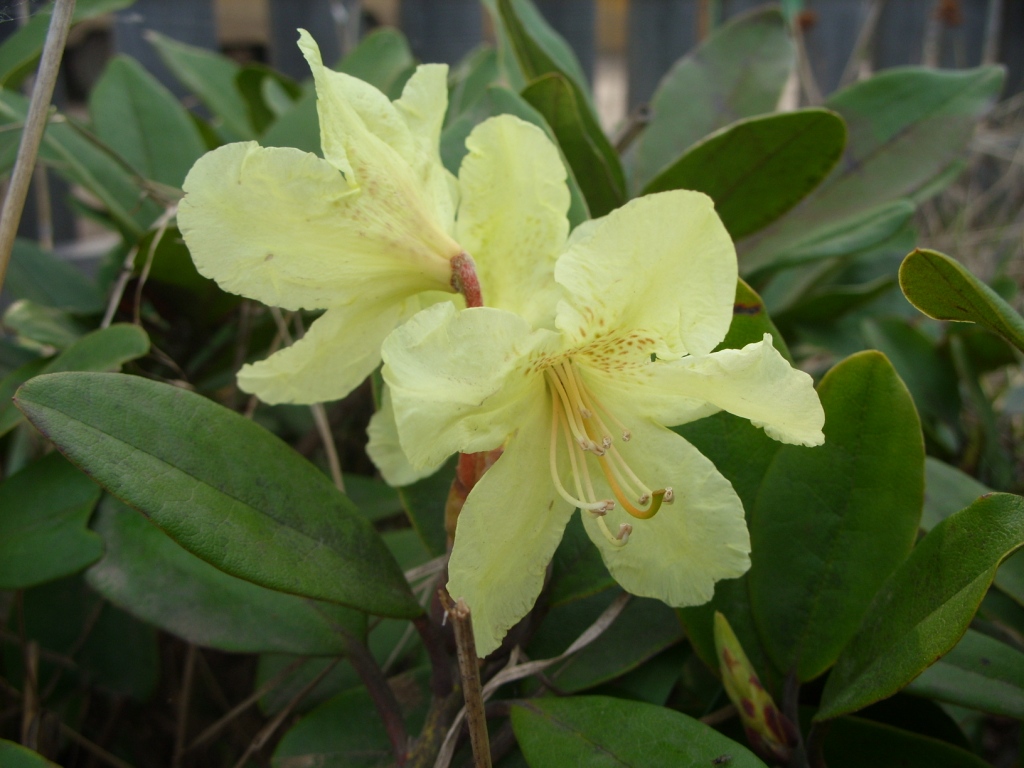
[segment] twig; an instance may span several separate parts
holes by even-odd
[[[326,412],[322,403],[316,403],[309,406],[311,412],[326,455],[332,479],[339,492],[345,493],[345,489],[339,457],[332,432]]]
[[[862,64],[867,58],[868,52],[872,44],[881,14],[886,0],[870,0],[864,21],[861,26],[852,51],[839,81],[838,88],[841,88],[858,80]]]
[[[427,653],[432,668],[431,687],[434,698],[444,698],[452,692],[452,678],[449,657],[444,645],[444,640],[435,623],[429,616],[423,615],[412,620],[413,625],[420,636]]]
[[[797,51],[797,69],[799,81],[809,105],[816,106],[823,102],[823,96],[812,69],[806,47],[806,41],[803,28],[799,19],[795,19],[792,25],[793,38]]]
[[[122,298],[128,282],[134,270],[134,264],[138,251],[138,245],[134,245],[129,251],[123,263],[117,279],[112,289],[104,315],[99,328],[106,328],[110,326]]]
[[[39,716],[38,676],[39,646],[37,641],[29,641],[24,648],[24,662],[25,666],[24,683],[24,691],[22,703],[21,743],[30,749],[35,750],[37,746],[35,725]]]
[[[503,685],[532,675],[566,659],[594,641],[616,620],[632,597],[626,592],[617,597],[587,629],[560,655],[548,659],[518,663],[521,656],[518,647],[514,650],[507,666],[483,686],[482,697],[485,702]],[[466,712],[464,708],[456,717],[449,730],[433,768],[447,768],[454,754],[457,736]]]
[[[922,47],[922,65],[930,67],[938,67],[942,33],[942,22],[941,9],[944,0],[936,0],[932,12],[927,16]]]
[[[338,657],[325,667],[318,675],[299,691],[285,707],[269,722],[265,725],[251,742],[244,753],[235,764],[233,768],[242,768],[253,753],[262,747],[273,734],[290,715],[292,711],[334,668],[341,659]]]
[[[710,726],[715,726],[732,718],[737,715],[737,710],[734,704],[728,704],[699,718],[700,722]]]
[[[165,234],[170,221],[177,215],[177,205],[166,209],[156,222],[157,229],[148,249],[147,256],[136,287],[134,301],[133,316],[135,325],[141,325],[141,305],[143,289],[147,280],[155,257],[155,253]]]
[[[189,752],[203,745],[215,736],[243,712],[276,687],[300,667],[308,661],[308,657],[302,657],[297,659],[280,671],[273,677],[195,738],[184,751]]]
[[[172,764],[173,768],[178,768],[181,764],[185,749],[185,741],[187,733],[187,724],[196,660],[198,649],[196,645],[190,643],[186,654],[181,689],[178,702],[174,749]]]
[[[458,662],[465,703],[466,719],[476,768],[491,768],[489,739],[474,635],[472,626],[470,609],[463,599],[454,602],[443,588],[438,594],[443,606],[452,622],[456,641]]]
[[[1002,29],[1003,5],[1003,0],[989,0],[986,20],[981,65],[991,65],[997,63],[999,55],[1000,34]]]
[[[651,110],[648,104],[639,104],[627,117],[625,123],[613,138],[612,142],[616,153],[622,155],[647,126],[651,119]]]
[[[75,731],[62,722],[60,725],[61,734],[77,744],[96,757],[114,768],[133,768],[133,766],[114,755]]]
[[[0,289],[3,285],[14,242],[46,124],[51,100],[76,0],[56,0],[41,58],[21,140],[7,193],[0,211]]]
[[[399,766],[404,765],[408,756],[409,739],[402,713],[394,693],[377,662],[366,646],[357,639],[346,633],[344,633],[346,656],[366,689],[388,734],[396,761]]]

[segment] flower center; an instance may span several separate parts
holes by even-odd
[[[632,530],[631,524],[621,524],[618,534],[612,534],[603,518],[616,505],[612,499],[599,499],[595,492],[588,462],[595,460],[616,499],[629,514],[640,519],[649,519],[655,515],[663,503],[672,503],[674,493],[670,487],[651,491],[629,466],[615,444],[608,422],[616,426],[624,443],[630,440],[631,432],[585,386],[578,370],[571,360],[564,360],[548,367],[545,371],[552,397],[552,420],[550,450],[550,464],[552,479],[559,494],[567,501],[593,515],[606,538],[616,546],[624,546]],[[558,438],[561,433],[571,464],[575,496],[562,485],[557,464]]]

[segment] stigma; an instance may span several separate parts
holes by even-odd
[[[549,462],[554,485],[562,498],[595,517],[603,534],[614,546],[624,546],[633,528],[623,523],[614,535],[602,518],[619,503],[626,512],[639,519],[648,519],[654,516],[663,504],[673,502],[673,492],[670,486],[652,491],[635,473],[617,448],[613,434],[617,434],[623,443],[631,440],[631,432],[586,387],[572,359],[552,364],[545,371],[552,402],[552,419]],[[558,465],[559,437],[564,441],[572,472],[574,496],[561,482]],[[600,499],[595,492],[590,469],[596,463],[615,499]],[[616,427],[615,431],[609,428],[609,422]]]

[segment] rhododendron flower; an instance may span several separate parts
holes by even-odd
[[[494,651],[509,628],[530,610],[542,587],[546,569],[572,513],[579,507],[586,530],[613,576],[626,590],[680,607],[709,601],[715,581],[740,575],[749,568],[749,540],[740,499],[712,463],[683,438],[666,428],[724,410],[749,419],[777,440],[804,445],[821,444],[824,415],[810,376],[793,368],[773,348],[770,335],[741,349],[713,352],[731,324],[737,276],[736,252],[708,197],[695,192],[676,191],[643,197],[575,231],[553,272],[563,297],[553,308],[550,328],[489,306],[457,312],[451,304],[439,304],[414,316],[386,339],[382,355],[402,448],[414,466],[433,464],[453,452],[505,451],[469,494],[458,521],[447,587],[453,599],[464,599],[471,609],[479,655]]]
[[[340,398],[353,389],[378,365],[381,340],[404,318],[423,308],[418,296],[425,291],[452,291],[452,260],[464,252],[451,236],[457,199],[456,182],[441,164],[437,146],[447,102],[446,66],[420,65],[395,103],[364,81],[324,68],[314,40],[302,30],[299,45],[311,67],[317,91],[323,158],[293,148],[261,147],[252,141],[225,145],[199,159],[186,178],[177,220],[198,270],[228,290],[287,310],[326,309],[302,340],[259,363],[242,368],[238,385],[267,402],[310,403]]]

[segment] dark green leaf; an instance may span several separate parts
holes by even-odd
[[[19,300],[10,305],[3,317],[3,325],[15,333],[19,338],[60,350],[66,349],[77,341],[87,331],[87,326],[77,320],[66,311],[43,305],[36,304],[27,300]]]
[[[289,111],[294,101],[302,95],[302,88],[291,79],[265,65],[252,63],[240,70],[236,76],[235,83],[247,106],[249,123],[253,125],[257,133],[262,134],[275,120],[282,113]]]
[[[1000,563],[1024,544],[1024,499],[1008,494],[990,494],[940,523],[921,540],[909,557],[878,592],[855,636],[843,651],[825,687],[818,719],[830,718],[853,711],[895,693],[953,647],[962,636],[993,579]]]
[[[483,0],[492,10],[492,15],[509,44],[525,83],[547,74],[561,74],[573,83],[578,96],[586,103],[589,83],[571,47],[552,28],[529,0],[491,0]]]
[[[35,375],[68,371],[117,371],[125,363],[146,354],[149,350],[149,338],[140,327],[128,324],[116,324],[104,329],[100,329],[86,335],[48,362],[42,363],[35,361],[19,369],[0,382],[0,436],[19,424],[23,417],[10,400],[15,391],[23,383]]]
[[[795,669],[800,681],[812,680],[831,666],[854,633],[879,587],[909,554],[919,527],[924,491],[924,449],[920,423],[910,395],[886,358],[877,352],[864,352],[842,361],[825,376],[818,389],[825,413],[825,445],[817,447],[782,446],[765,474],[751,518],[751,549],[756,555],[749,576],[752,609],[764,643],[775,664],[782,670]]]
[[[739,278],[734,302],[733,319],[726,337],[715,350],[728,349],[740,349],[748,344],[760,342],[766,332],[771,334],[773,346],[788,360],[792,363],[792,357],[784,339],[768,315],[761,297],[743,280]]]
[[[172,187],[180,188],[189,169],[205,151],[205,143],[188,113],[173,95],[137,62],[126,56],[118,56],[111,60],[103,74],[90,93],[89,108],[94,131],[100,139],[113,148],[142,176]]]
[[[895,279],[884,276],[869,282],[850,285],[827,285],[802,296],[784,310],[776,312],[775,316],[783,327],[808,324],[816,325],[833,323],[842,317],[866,306],[887,293],[895,287]]]
[[[15,240],[4,285],[4,294],[14,299],[26,299],[35,303],[80,314],[91,314],[100,312],[104,305],[104,299],[97,287],[78,268],[32,241],[20,238]]]
[[[901,266],[899,276],[901,287],[908,300],[924,314],[937,319],[976,323],[1001,336],[1024,352],[1024,319],[993,290],[953,259],[940,253],[924,249],[917,249],[908,255]]]
[[[859,718],[841,718],[831,724],[825,735],[824,746],[824,757],[829,768],[915,768],[987,768],[989,764],[970,752],[943,741]]]
[[[345,493],[358,509],[361,514],[371,521],[379,520],[402,513],[403,507],[397,491],[382,481],[359,475],[344,474]]]
[[[14,742],[0,739],[0,763],[7,768],[61,768],[56,764],[46,759],[41,755]]]
[[[906,688],[907,692],[961,706],[1024,720],[1024,654],[1008,645],[973,630],[968,630],[958,644],[939,661],[927,669]]]
[[[808,239],[808,232],[823,231],[840,222],[853,221],[891,202],[914,196],[932,183],[949,165],[958,159],[978,120],[988,111],[1001,89],[1004,75],[1001,67],[985,67],[968,70],[940,70],[921,68],[891,68],[833,95],[824,105],[846,120],[848,135],[846,150],[837,170],[801,205],[745,246],[741,264],[747,273],[775,263]]]
[[[714,131],[738,120],[774,111],[795,61],[795,50],[782,17],[776,9],[762,9],[737,17],[719,29],[686,57],[679,60],[661,81],[651,101],[651,120],[636,142],[634,188],[642,188],[693,144]]]
[[[572,515],[552,560],[551,576],[547,595],[550,605],[555,606],[587,597],[610,587],[615,583],[604,564],[600,552],[587,535],[579,515]]]
[[[396,563],[368,521],[360,515],[319,470],[270,433],[245,418],[191,392],[138,377],[76,373],[35,378],[20,389],[15,401],[37,428],[110,492],[144,512],[184,548],[228,573],[275,590],[336,602],[367,612],[408,618],[421,612]]]
[[[449,74],[449,104],[445,124],[449,124],[477,104],[485,95],[488,88],[497,83],[499,76],[499,70],[496,50],[489,45],[484,44],[470,52]]]
[[[241,69],[234,61],[217,53],[180,42],[151,30],[146,33],[146,39],[153,45],[163,62],[179,81],[184,85],[219,119],[222,132],[227,140],[232,141],[255,138],[256,133],[249,119],[249,111],[246,101],[236,85],[236,78]]]
[[[102,502],[94,527],[105,543],[106,555],[85,574],[88,582],[97,592],[136,617],[197,644],[232,652],[276,652],[315,655],[342,655],[349,640],[365,634],[365,615],[334,605],[270,590],[232,576],[187,552],[138,513],[109,496]]]
[[[52,14],[52,3],[45,8],[33,13],[31,17],[25,24],[10,35],[0,47],[0,86],[10,89],[15,89],[23,77],[31,73],[41,52]],[[77,0],[72,19],[73,24],[107,13],[113,12],[129,6],[134,0]],[[15,24],[14,19],[7,18],[7,24]]]
[[[430,553],[436,556],[446,553],[447,539],[445,528],[445,505],[454,476],[457,458],[452,458],[440,469],[434,475],[398,489],[399,498],[411,523]]]
[[[563,75],[555,73],[542,76],[528,85],[523,92],[523,98],[541,113],[550,127],[582,190],[592,216],[601,217],[625,202],[625,182],[619,158],[575,85]]]
[[[839,115],[822,109],[807,109],[798,111],[743,120],[724,128],[693,146],[645,186],[643,194],[675,189],[689,189],[704,192],[714,200],[716,210],[732,237],[738,239],[755,232],[780,217],[800,201],[828,175],[842,154],[846,139],[845,125]]]
[[[707,768],[719,760],[730,768],[764,768],[764,764],[745,748],[698,721],[672,710],[644,703],[597,696],[536,699],[516,703],[512,709],[512,725],[521,748],[531,768],[562,768],[566,766],[658,768]]]
[[[391,763],[393,758],[387,732],[365,688],[360,687],[343,693],[313,710],[285,734],[276,748],[271,763],[274,768],[298,768],[303,765],[319,768],[377,768]],[[430,672],[421,668],[394,678],[390,681],[398,694],[399,702],[412,733],[417,732],[424,719],[429,698],[423,690]]]
[[[54,453],[29,465],[0,484],[0,589],[21,589],[72,574],[95,562],[103,553],[103,541],[86,527],[100,493],[100,488],[58,454]]]
[[[393,100],[400,97],[405,83],[414,70],[416,64],[407,40],[399,30],[389,27],[383,27],[369,33],[337,66],[337,70],[358,78],[372,85]]]

